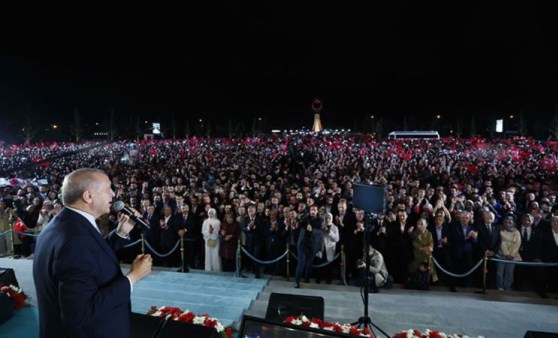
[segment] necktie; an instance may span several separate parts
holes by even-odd
[[[528,236],[527,229],[523,229],[523,233],[522,240],[523,242],[527,242],[528,240]]]
[[[491,224],[488,224],[487,226],[488,232],[488,236],[490,240],[492,237],[492,228]]]

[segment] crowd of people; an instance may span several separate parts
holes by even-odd
[[[271,261],[283,255],[288,248],[295,256],[289,268],[295,275],[295,287],[314,278],[316,282],[344,279],[351,283],[361,284],[368,253],[374,288],[392,282],[425,289],[432,283],[446,285],[453,291],[458,287],[482,287],[484,269],[480,268],[467,275],[477,262],[485,257],[500,259],[487,265],[487,287],[501,289],[535,290],[542,296],[558,291],[558,267],[517,266],[505,261],[558,262],[558,206],[555,198],[558,187],[558,145],[523,137],[493,140],[481,139],[399,140],[379,141],[367,136],[298,136],[226,139],[221,138],[118,142],[95,147],[58,144],[0,148],[1,167],[4,173],[0,214],[0,232],[7,230],[12,223],[24,224],[23,232],[38,233],[63,207],[59,197],[60,184],[66,174],[80,167],[100,168],[108,174],[117,198],[142,213],[150,229],[137,226],[132,235],[138,238],[142,233],[156,252],[168,253],[184,238],[187,267],[215,271],[234,271],[239,241],[249,254],[261,261]],[[354,207],[353,185],[356,181],[385,187],[385,209],[369,214]],[[286,274],[286,259],[265,266],[243,254],[242,267],[257,277],[262,273]],[[33,256],[34,236],[14,236],[15,256]],[[157,265],[176,266],[180,264],[179,249],[172,255],[154,258]],[[106,233],[115,226],[116,212],[100,217],[99,224]],[[11,254],[10,235],[0,238],[0,253]],[[434,266],[435,260],[443,269],[464,277],[451,277]],[[342,250],[347,260],[343,269],[338,255]],[[122,252],[122,260],[133,256]]]

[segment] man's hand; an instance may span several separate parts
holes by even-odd
[[[134,221],[130,220],[130,217],[122,213],[121,212],[118,221],[118,225],[116,229],[117,234],[122,237],[127,237],[128,235],[134,227],[135,223]]]
[[[186,229],[179,229],[178,231],[178,235],[182,238],[185,234],[187,231]]]
[[[148,254],[140,254],[135,258],[129,271],[127,275],[131,280],[134,285],[140,280],[149,274],[152,270],[152,257]]]

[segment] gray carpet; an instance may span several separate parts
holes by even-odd
[[[472,336],[481,336],[493,338],[523,337],[527,330],[553,332],[558,332],[558,299],[540,299],[534,293],[522,292],[501,292],[489,289],[487,294],[477,294],[472,290],[460,289],[458,293],[451,293],[441,288],[430,291],[414,291],[394,288],[370,295],[369,314],[373,322],[389,334],[412,328],[423,330],[427,328],[440,330],[447,333],[462,333]],[[243,313],[264,317],[271,292],[322,296],[325,300],[325,320],[343,323],[356,321],[364,312],[359,288],[334,285],[301,283],[301,289],[293,289],[292,283],[280,278],[265,279],[235,278],[226,273],[212,274],[197,270],[185,274],[168,271],[156,271],[136,285],[132,298],[133,312],[144,313],[152,306],[173,305],[199,313],[206,313],[216,317],[226,325],[238,321]],[[20,285],[30,297],[31,304],[36,305],[35,291],[32,279],[30,260],[20,259],[0,258],[0,267],[10,267],[14,269]],[[123,272],[129,268],[123,265]]]

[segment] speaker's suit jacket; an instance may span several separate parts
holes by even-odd
[[[113,337],[126,338],[130,337],[130,300],[131,286],[128,278],[122,273],[114,251],[127,241],[117,236],[114,232],[105,239],[101,235],[85,217],[65,207],[50,223],[38,238],[33,263],[33,272],[38,302],[40,329],[40,338],[85,337]]]

